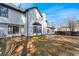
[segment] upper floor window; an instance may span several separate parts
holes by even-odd
[[[8,17],[8,8],[4,7],[5,6],[0,6],[0,16],[4,17]]]

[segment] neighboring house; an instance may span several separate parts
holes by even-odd
[[[50,34],[54,34],[54,31],[55,27],[51,25],[50,24],[46,19],[46,17],[45,13],[42,13],[43,25],[43,35]]]
[[[71,35],[71,32],[69,27],[65,26],[59,26],[61,27],[57,27],[55,31],[56,34],[67,35]]]
[[[47,27],[47,34],[54,34],[55,32],[55,28],[53,27],[49,27],[51,26]]]
[[[63,26],[59,27],[57,31],[70,31],[70,28],[66,26]],[[75,24],[73,30],[74,28],[73,32],[76,31],[74,32],[79,31],[79,24],[78,20]]]
[[[63,27],[57,28],[57,31],[70,31],[70,28],[65,26],[61,26]]]
[[[47,26],[46,28],[47,32],[46,34],[54,34],[55,33],[55,29],[54,25],[53,27],[51,23],[46,20]]]
[[[79,21],[77,21],[75,25],[75,31],[79,31]]]
[[[16,6],[12,4],[8,4],[0,3],[0,29],[3,29],[3,32],[5,32],[5,35],[8,36],[14,36],[23,35],[28,36],[26,35],[30,36],[37,35],[42,35],[43,31],[42,32],[43,28],[43,21],[42,16],[40,12],[37,7],[33,7],[28,9],[24,11],[19,8]]]

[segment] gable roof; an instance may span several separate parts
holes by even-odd
[[[38,8],[39,7],[33,7],[29,8],[24,11],[18,7],[14,5],[11,3],[0,3],[0,5],[1,5],[8,8],[15,10],[22,13],[26,13],[28,11],[32,9],[37,9],[39,13],[41,16],[42,18],[42,15]]]
[[[41,16],[42,18],[42,15],[39,9],[37,8],[39,7],[32,7],[25,10],[25,12],[26,12],[32,9],[37,9],[39,13]]]

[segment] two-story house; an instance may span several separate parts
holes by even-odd
[[[7,36],[14,36],[23,35],[28,36],[26,35],[30,36],[37,35],[41,35],[43,32],[43,21],[42,16],[40,12],[37,7],[33,7],[25,10],[25,11],[22,10],[18,7],[12,4],[8,4],[0,3],[0,36],[3,36],[3,34]]]

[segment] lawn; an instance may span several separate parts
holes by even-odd
[[[27,53],[28,51],[27,55],[34,56],[79,56],[79,37],[77,36],[71,36],[57,35],[46,35],[44,36],[34,36],[29,38],[28,45],[26,45],[27,49]],[[24,42],[26,38],[25,37],[21,38],[20,37],[18,38],[7,38],[5,42],[5,49],[6,47],[5,51],[5,55],[8,56],[20,56],[24,45]]]
[[[35,38],[31,40],[35,40],[32,42],[31,49],[33,50],[28,49],[30,50],[30,54],[28,55],[39,56],[75,56],[79,55],[79,37],[75,36],[65,36],[61,35],[63,36],[59,35],[48,35],[44,37],[38,37],[36,40]]]

